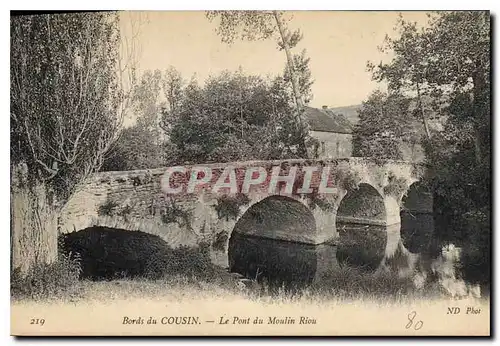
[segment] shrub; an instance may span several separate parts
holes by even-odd
[[[13,270],[11,274],[11,297],[19,299],[28,298],[35,299],[39,299],[56,296],[59,296],[64,293],[74,293],[81,273],[80,261],[78,256],[69,256],[61,254],[56,262],[48,264],[42,263],[36,264],[29,269],[27,273],[23,273],[18,269]]]
[[[161,253],[157,253],[150,257],[147,261],[145,276],[152,279],[158,279],[170,276],[182,275],[190,279],[196,277],[200,278],[202,277],[206,278],[211,276],[214,271],[214,266],[212,265],[208,251],[204,247],[197,248],[182,246],[178,248],[172,249],[168,252]]]
[[[338,185],[347,191],[351,191],[356,189],[358,188],[361,181],[361,177],[357,171],[352,171],[347,168],[343,168],[338,170],[336,178],[336,181]]]
[[[468,241],[464,242],[462,251],[460,271],[466,281],[473,283],[477,283],[488,286],[490,282],[491,260],[491,233],[489,213],[485,212],[471,212],[464,215],[465,225],[468,235]]]
[[[239,194],[234,197],[232,196],[224,196],[218,199],[217,203],[214,207],[218,215],[219,219],[226,219],[227,222],[231,219],[236,219],[239,215],[240,211],[240,207],[249,203],[250,201],[246,194]]]
[[[317,190],[313,190],[313,193],[309,195],[310,201],[310,205],[313,210],[317,207],[324,211],[328,211],[333,212],[335,209],[335,205],[334,201],[329,200],[325,197],[321,196],[317,193]]]
[[[99,206],[98,211],[98,215],[101,216],[111,216],[116,208],[118,207],[118,203],[115,201],[108,199],[104,204]]]
[[[190,228],[191,226],[192,214],[192,210],[185,210],[176,204],[172,202],[172,203],[163,207],[160,211],[161,219],[164,224],[177,223],[181,227],[185,227]]]
[[[82,268],[81,277],[94,280],[126,278],[138,278],[159,279],[181,275],[189,279],[199,279],[212,280],[217,271],[216,267],[212,264],[208,245],[202,243],[198,248],[183,246],[174,249],[158,236],[138,231],[131,231],[101,227],[92,227],[81,231],[65,235],[61,240],[62,253],[80,253]]]
[[[384,187],[384,193],[387,195],[391,195],[396,197],[401,195],[401,194],[407,190],[408,184],[407,180],[403,177],[399,177],[399,178],[394,175],[394,173],[390,172],[388,178],[388,185]]]
[[[212,244],[213,249],[218,251],[222,251],[224,250],[229,237],[228,233],[224,231],[220,232],[215,235],[215,239]]]

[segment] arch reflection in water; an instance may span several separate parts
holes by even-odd
[[[377,270],[386,258],[394,256],[394,251],[388,251],[397,248],[396,244],[388,244],[386,239],[399,239],[387,234],[400,232],[401,224],[395,224],[388,226],[349,224],[344,224],[336,245],[332,244],[326,244],[314,245],[270,239],[242,234],[234,231],[229,242],[229,259],[230,271],[239,273],[250,279],[254,279],[258,282],[267,282],[272,289],[283,287],[287,289],[296,289],[305,288],[314,281],[319,281],[331,274],[335,275],[336,271],[343,267],[351,267],[367,272],[373,272]]]
[[[318,261],[318,251],[326,251],[328,247],[311,245],[311,239],[315,239],[316,231],[316,225],[314,217],[307,207],[294,199],[282,196],[271,196],[250,207],[244,215],[237,222],[229,242],[229,263],[231,271],[240,273],[259,282],[267,282],[270,288],[284,287],[288,289],[302,287],[312,282],[318,269],[318,265],[323,265],[322,261]],[[334,254],[330,257],[335,258]]]
[[[321,273],[336,266],[335,252],[336,246],[326,244],[316,245],[285,241],[252,236],[242,234],[234,232],[230,238],[229,247],[229,259],[230,271],[239,273],[250,279],[253,279],[260,283],[267,283],[272,290],[283,287],[290,290],[303,288],[312,283],[315,278]]]
[[[389,230],[387,226],[356,224],[338,224],[337,229],[339,233],[338,248],[336,256],[340,266],[348,266],[357,268],[368,271],[375,271],[379,266],[386,254],[387,242],[387,234]],[[391,232],[397,227],[396,231],[399,231],[399,225],[391,225]]]
[[[402,199],[400,216],[401,218],[401,237],[404,245],[410,252],[417,253],[424,252],[431,244],[435,227],[433,211],[433,200],[431,191],[425,184],[418,182],[412,184],[407,193]]]
[[[337,242],[338,246],[337,258],[341,266],[346,265],[369,271],[373,271],[377,269],[382,261],[386,253],[388,237],[388,230],[386,225],[386,212],[383,198],[376,189],[367,184],[360,184],[358,188],[348,192],[341,201],[337,212],[336,223],[336,227],[339,237]]]

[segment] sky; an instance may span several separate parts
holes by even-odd
[[[121,12],[121,33],[130,40],[132,23],[140,29],[137,38],[137,47],[138,71],[142,73],[147,70],[164,70],[173,65],[188,80],[195,74],[199,82],[203,82],[208,76],[217,74],[225,69],[235,71],[240,68],[246,73],[264,76],[282,73],[286,60],[285,52],[277,49],[276,41],[272,39],[254,42],[236,41],[231,45],[223,43],[216,32],[217,22],[210,22],[201,11],[159,11],[155,12]],[[391,58],[378,50],[386,35],[396,36],[394,29],[399,12],[349,12],[327,11],[298,11],[285,13],[291,19],[288,24],[290,30],[300,29],[304,37],[294,50],[296,54],[305,48],[310,59],[310,67],[314,83],[312,87],[313,98],[309,104],[314,107],[331,107],[346,106],[361,103],[371,92],[380,86],[371,79],[371,74],[365,69],[368,60],[377,62]],[[425,25],[427,17],[425,12],[402,12],[404,19],[416,22],[420,25]]]

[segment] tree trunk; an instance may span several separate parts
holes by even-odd
[[[475,125],[474,134],[474,147],[476,163],[479,164],[481,163],[482,154],[481,153],[480,132],[479,134],[478,126],[476,125]]]
[[[420,111],[426,134],[428,142],[429,140],[430,142],[431,136],[429,128],[428,123],[424,110],[421,98],[420,90],[420,86],[418,82],[416,84],[417,91],[417,95]]]
[[[276,21],[277,25],[282,41],[283,47],[285,51],[287,59],[287,64],[290,75],[293,92],[296,105],[297,109],[297,118],[299,125],[306,135],[306,138],[309,133],[309,127],[308,123],[304,118],[303,114],[304,106],[300,92],[293,59],[290,49],[288,40],[286,32],[280,17],[277,11],[273,11],[273,14]],[[305,137],[300,146],[299,151],[300,156],[308,156],[305,139]]]
[[[484,90],[485,86],[484,73],[481,68],[481,62],[477,60],[476,65],[477,67],[472,76],[473,81],[472,102],[472,115],[474,126],[474,143],[476,163],[481,163],[482,159],[482,143],[481,122],[484,122],[485,125],[489,127],[491,113],[484,110],[484,104],[487,102],[484,97]]]
[[[290,49],[287,36],[279,15],[277,11],[273,11],[273,12],[282,41],[283,47],[285,51],[287,59],[288,69],[289,69],[294,96],[297,107],[299,110],[303,108],[303,104],[301,95],[299,89],[297,78],[296,76],[294,63],[292,55]]]
[[[45,186],[41,184],[36,184],[31,187],[24,183],[17,186],[14,179],[11,188],[11,269],[20,269],[22,273],[26,273],[33,265],[43,263],[51,263],[57,259],[57,213],[53,205],[50,203]]]

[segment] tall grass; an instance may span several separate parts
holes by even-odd
[[[77,285],[79,281],[81,271],[80,262],[78,256],[72,258],[62,254],[57,261],[49,264],[43,263],[37,263],[30,267],[27,272],[23,272],[19,269],[13,270],[11,274],[11,297],[14,299],[32,299],[37,300],[47,298],[62,296],[70,296],[78,293]]]

